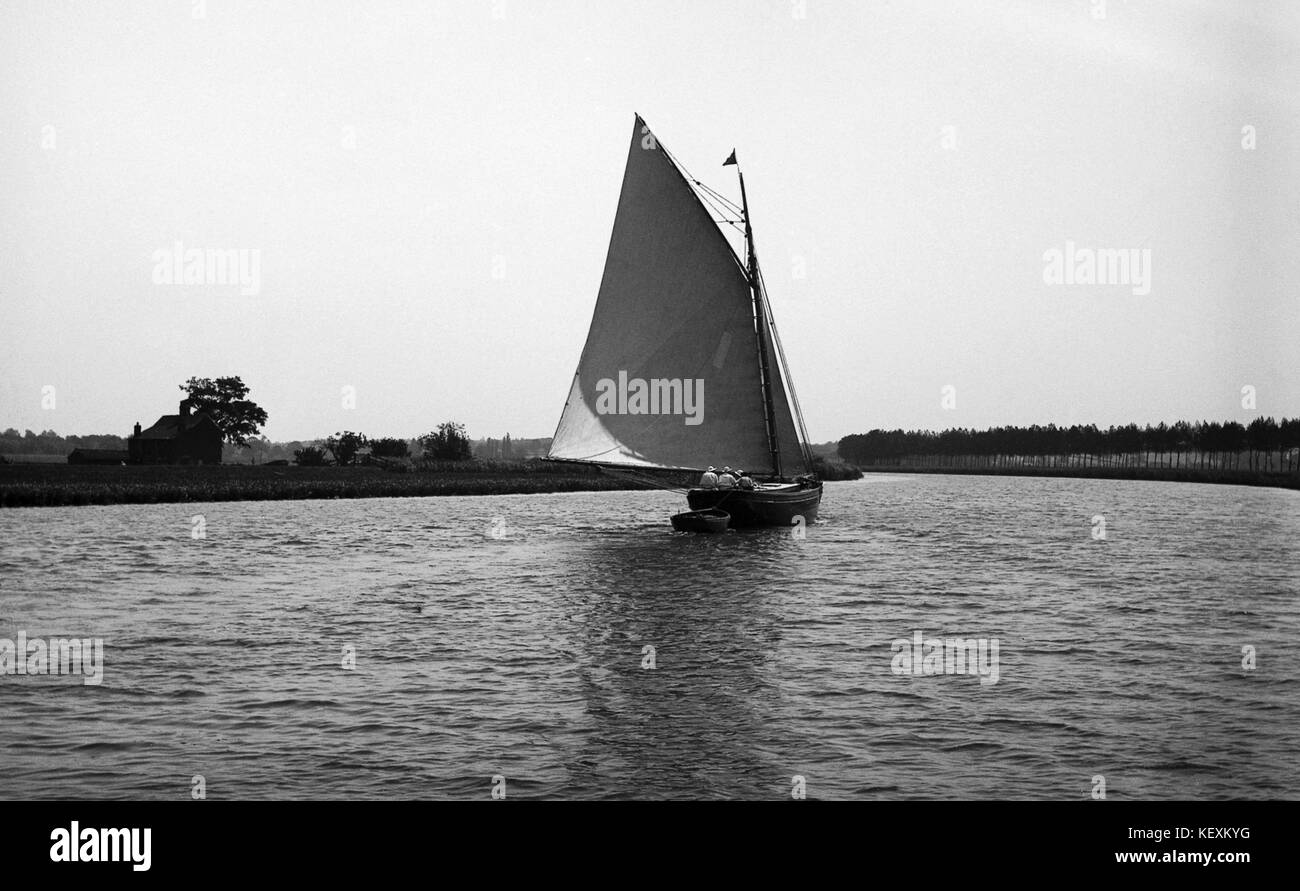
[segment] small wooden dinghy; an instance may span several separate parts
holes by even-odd
[[[727,530],[730,520],[730,515],[725,511],[715,508],[710,508],[677,514],[671,517],[673,528],[678,531],[704,533],[721,533]]]

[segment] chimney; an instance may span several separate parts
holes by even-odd
[[[134,431],[133,435],[136,437],[139,437],[141,433],[141,424],[137,421],[134,426]]]
[[[189,418],[191,409],[190,402],[188,399],[180,401],[180,418],[183,420]]]

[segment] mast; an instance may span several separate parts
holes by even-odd
[[[788,465],[807,464],[806,438],[755,249],[744,184],[740,178],[743,207],[696,181],[636,116],[604,268],[588,334],[547,458],[613,467],[703,470],[706,459],[727,456],[731,462],[785,479]],[[654,386],[681,380],[680,412],[654,411]],[[686,381],[698,381],[697,393],[707,375],[711,402],[706,422],[702,404],[687,403]],[[718,227],[722,221],[744,233],[745,253]],[[643,400],[633,405],[633,392],[644,395],[650,387],[650,412]],[[736,164],[734,151],[724,166]]]
[[[737,163],[737,169],[742,197],[742,212],[744,220],[747,255],[747,274],[754,308],[766,429],[769,450],[776,477],[780,480],[783,476],[773,399],[766,336],[767,323],[749,214],[743,176]]]

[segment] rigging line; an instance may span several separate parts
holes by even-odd
[[[682,181],[701,210],[712,220],[712,214],[709,206],[706,206],[702,199],[699,191],[692,186],[686,174],[675,158],[662,143],[658,143],[658,148],[672,170]],[[715,230],[718,236],[726,246],[741,275],[747,277],[748,273],[747,268],[724,232],[715,226]]]
[[[780,373],[786,382],[787,398],[792,400],[796,423],[798,427],[797,435],[801,437],[800,451],[808,471],[812,472],[811,451],[797,396],[771,312],[761,269],[755,261],[758,276],[759,292],[766,315],[765,321],[776,345],[779,362],[781,366]],[[688,188],[694,183],[701,188],[691,190],[702,206],[706,203],[706,196],[701,190],[712,194],[722,201],[735,207],[734,203],[700,183],[678,159],[660,142],[658,147],[687,182]],[[709,203],[708,208],[716,208],[715,204]],[[743,216],[745,209],[737,208]],[[748,269],[743,269],[744,274],[748,277]],[[736,261],[740,263],[740,258],[736,255]],[[767,407],[765,402],[764,409],[766,415]],[[729,223],[734,227],[740,229],[733,223]]]
[[[707,195],[700,195],[701,202],[707,205],[712,210],[724,217],[726,217],[726,209],[721,207]]]
[[[658,147],[677,167],[687,180],[689,184],[692,183],[709,193],[712,194],[726,204],[731,206],[734,211],[740,212],[740,207],[704,184],[694,177],[686,167],[660,142]]]
[[[784,377],[789,398],[792,402],[799,435],[801,439],[801,449],[811,471],[811,448],[795,386],[784,351],[779,332],[776,328],[761,269],[759,269],[760,288],[777,351],[783,377]]]
[[[740,225],[743,221],[741,220],[734,220],[726,218],[726,209],[720,207],[706,195],[700,195],[701,202],[707,205],[709,209],[722,215],[723,219],[714,219],[715,224],[725,224],[730,226],[743,234],[743,230]]]
[[[725,196],[698,180],[692,180],[695,184],[712,195],[718,200],[731,208],[735,212],[740,213],[744,210]]]
[[[711,192],[697,192],[698,197],[721,216],[725,218],[731,215],[738,213],[743,214],[743,210],[726,206],[725,202],[720,200],[716,194]]]
[[[645,475],[631,471],[615,469],[599,465],[602,472],[618,477],[622,477],[647,486],[686,495],[689,490],[678,485],[669,484]]]
[[[793,380],[780,338],[779,332],[773,326],[773,335],[776,346],[782,374],[785,380],[793,406],[800,439],[800,449],[808,472],[814,472],[813,457],[810,440]]]
[[[759,266],[758,271],[760,291],[767,313],[767,320],[772,332],[782,373],[786,383],[787,395],[793,404],[794,412],[800,438],[800,449],[809,472],[813,471],[811,447],[795,387],[784,352],[779,333],[776,328],[761,268]]]
[[[717,190],[705,183],[699,180],[692,180],[699,186],[707,191],[720,197],[720,199],[729,203],[735,203],[731,200]]]

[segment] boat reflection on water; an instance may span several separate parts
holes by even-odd
[[[588,584],[564,593],[573,622],[566,650],[574,654],[585,721],[580,745],[566,760],[572,797],[605,795],[614,788],[625,798],[771,798],[789,794],[792,767],[775,753],[755,747],[781,713],[775,666],[785,621],[780,590],[797,581],[787,561],[776,559],[789,537],[769,534],[647,537],[638,534],[616,543],[574,544],[562,574]],[[756,561],[771,562],[771,577],[762,581],[754,570]],[[791,727],[787,738],[798,748],[799,734]],[[670,556],[675,571],[665,571]]]

